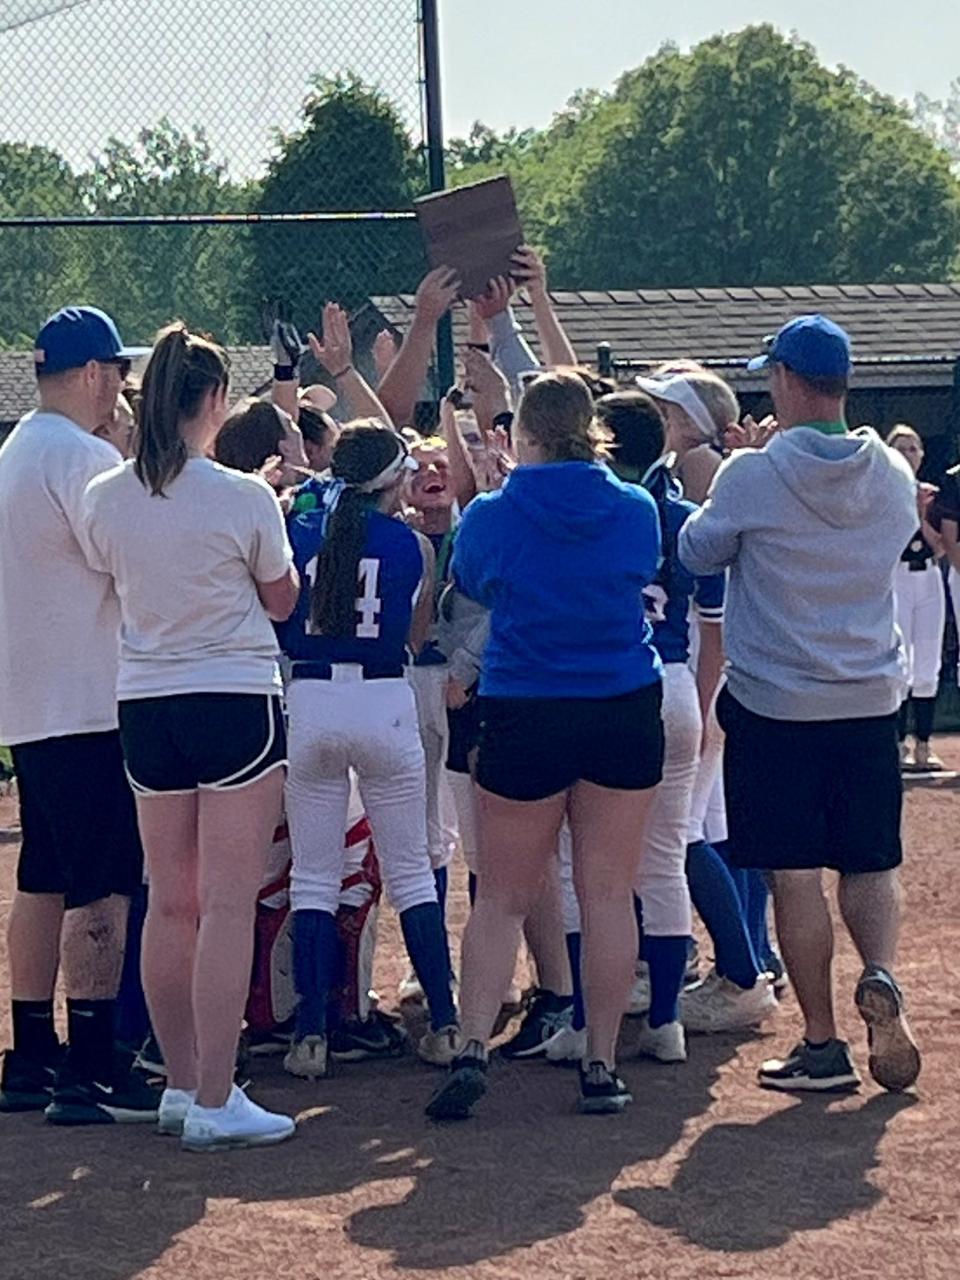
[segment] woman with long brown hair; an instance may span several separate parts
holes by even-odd
[[[113,577],[121,608],[120,728],[128,776],[134,790],[151,888],[142,955],[143,980],[152,1022],[169,1073],[158,1120],[161,1132],[182,1134],[183,1147],[197,1151],[277,1142],[293,1134],[294,1122],[256,1106],[231,1080],[251,966],[256,897],[281,803],[286,752],[276,642],[270,620],[285,618],[295,605],[298,583],[278,501],[264,480],[222,467],[207,457],[225,417],[229,372],[224,350],[175,323],[160,333],[144,376],[135,457],[92,482],[85,495],[86,529],[92,562]]]

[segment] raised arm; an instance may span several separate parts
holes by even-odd
[[[491,358],[507,379],[514,397],[518,399],[520,390],[519,381],[521,373],[540,369],[539,362],[523,336],[521,328],[509,303],[513,292],[513,282],[502,276],[489,282],[485,294],[471,302],[471,314],[481,322]]]
[[[445,396],[441,403],[440,412],[440,431],[447,445],[451,474],[459,506],[464,509],[476,494],[477,486],[469,452],[458,427],[456,417],[456,410],[449,396]]]
[[[346,312],[336,303],[327,303],[323,313],[323,342],[313,332],[307,336],[314,358],[328,371],[336,387],[338,398],[351,418],[376,418],[388,425],[393,425],[392,419],[382,401],[356,369],[353,363],[352,337]]]
[[[430,272],[422,281],[416,293],[414,318],[403,339],[400,349],[378,388],[378,394],[395,424],[399,427],[413,424],[417,400],[426,381],[434,346],[436,327],[458,295],[460,284],[455,272],[444,266]]]
[[[533,309],[544,362],[549,367],[577,365],[578,361],[575,351],[556,314],[548,291],[546,269],[542,259],[535,249],[529,246],[522,246],[513,257],[514,278],[527,288]]]
[[[295,326],[289,321],[277,319],[273,325],[270,344],[274,367],[271,394],[272,402],[291,417],[295,423],[298,419],[299,362],[305,349]]]
[[[738,482],[735,472],[753,455],[737,455],[723,463],[715,478],[713,486],[703,506],[688,518],[679,534],[678,549],[680,560],[695,576],[720,574],[735,561],[739,552],[744,512],[743,486]]]

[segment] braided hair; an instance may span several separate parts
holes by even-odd
[[[333,637],[346,637],[354,634],[359,566],[364,547],[368,514],[375,508],[384,489],[391,487],[392,477],[372,490],[367,487],[394,463],[406,457],[406,445],[394,431],[377,421],[358,421],[344,428],[333,454],[331,469],[335,484],[339,482],[340,491],[327,522],[323,545],[319,554],[310,604],[311,622],[316,632]]]

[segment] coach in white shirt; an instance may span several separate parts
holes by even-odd
[[[117,1066],[114,1055],[113,1018],[124,948],[129,896],[142,880],[142,857],[133,799],[124,771],[118,728],[116,691],[120,615],[110,577],[89,567],[81,545],[80,503],[89,480],[118,463],[117,449],[93,433],[114,415],[123,378],[141,349],[123,347],[113,320],[93,307],[69,307],[50,317],[37,338],[35,356],[40,408],[22,419],[0,451],[0,740],[11,747],[18,781],[23,840],[8,932],[14,1047],[5,1054],[0,1091],[0,1110],[45,1110],[48,1120],[65,1125],[153,1119],[159,1096]],[[62,969],[68,1009],[68,1048],[60,1046],[53,1024],[53,996],[58,967]]]

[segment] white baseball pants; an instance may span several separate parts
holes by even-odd
[[[370,825],[387,895],[398,913],[420,904],[437,900],[435,881],[427,852],[425,767],[413,693],[405,678],[364,681],[360,666],[335,666],[333,680],[293,680],[287,691],[289,719],[289,767],[286,792],[286,808],[292,848],[291,909],[313,909],[336,913],[346,858],[343,839],[350,801],[350,768],[356,772],[358,787]]]
[[[946,605],[943,581],[939,567],[933,561],[922,571],[911,571],[905,561],[897,564],[894,580],[897,624],[903,636],[907,662],[907,687],[914,696],[922,698],[936,696],[941,664]]]
[[[636,890],[643,903],[644,933],[653,936],[685,936],[692,933],[692,909],[685,869],[693,792],[699,766],[702,723],[696,681],[689,667],[684,662],[664,665],[662,714],[664,723],[665,751],[663,777],[655,792],[648,817]]]
[[[646,826],[636,890],[643,903],[644,932],[652,936],[686,936],[692,934],[692,909],[685,869],[693,790],[698,771],[702,723],[695,677],[685,663],[671,663],[664,666],[662,712],[665,740],[664,776],[655,791]],[[559,849],[565,932],[578,932],[580,920],[572,873],[572,842],[566,821],[560,832]]]
[[[446,686],[449,672],[446,665],[437,665],[407,667],[407,677],[414,691],[419,725],[426,764],[427,823],[428,845],[431,863],[435,870],[450,864],[458,840],[457,817],[445,767],[448,747],[448,724],[446,712]]]

